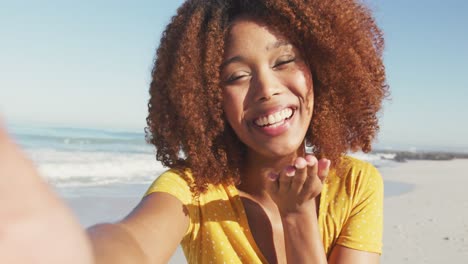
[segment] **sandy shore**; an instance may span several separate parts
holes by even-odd
[[[411,191],[397,196],[386,197],[384,210],[384,247],[382,259],[383,264],[405,263],[468,263],[468,160],[453,160],[451,161],[411,161],[392,167],[385,167],[380,169],[384,180],[398,181],[413,184],[415,188]]]
[[[130,185],[113,185],[89,187],[71,188],[63,188],[57,190],[74,212],[78,218],[83,227],[88,227],[97,223],[112,222],[118,221],[130,213],[133,208],[137,205],[148,187],[146,184],[134,184]],[[168,263],[171,264],[182,264],[187,263],[181,247],[179,246]]]

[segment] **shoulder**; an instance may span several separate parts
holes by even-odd
[[[194,181],[192,173],[190,169],[178,170],[180,169],[169,169],[162,173],[155,181],[156,182],[172,181],[176,181],[180,183],[186,185],[190,185]]]
[[[381,179],[380,171],[375,167],[372,163],[365,161],[349,156],[343,156],[341,160],[341,165],[340,163],[341,168],[337,170],[340,177],[344,177],[352,181],[363,181],[376,180]]]
[[[176,197],[184,204],[197,204],[203,201],[222,199],[226,199],[226,190],[224,185],[220,184],[216,185],[208,184],[207,189],[201,193],[196,193],[193,187],[194,185],[194,177],[190,169],[179,170],[177,169],[169,169],[160,175],[150,186],[145,194],[145,197],[156,192],[164,192]]]
[[[340,164],[348,173],[357,174],[374,174],[378,173],[378,171],[376,167],[371,163],[367,161],[361,160],[357,158],[350,156],[346,155],[341,158],[341,164]]]
[[[369,162],[360,160],[353,157],[345,156],[343,158],[341,174],[335,176],[341,180],[334,182],[338,183],[334,186],[330,186],[335,192],[337,200],[342,203],[335,203],[335,212],[342,210],[345,212],[342,216],[343,222],[336,244],[352,249],[377,253],[381,254],[382,244],[383,214],[383,180],[377,168]]]
[[[365,161],[349,156],[343,156],[340,164],[340,168],[334,170],[331,176],[331,180],[340,185],[344,188],[349,196],[353,196],[367,192],[383,192],[383,180],[381,174],[375,166],[369,162]]]
[[[193,177],[189,169],[183,170],[169,169],[156,178],[145,193],[145,197],[152,193],[159,192],[169,193],[179,199],[182,203],[187,204],[191,203],[193,196],[193,194],[190,187],[193,181]]]

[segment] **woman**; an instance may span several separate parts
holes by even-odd
[[[2,175],[7,175],[12,171],[20,176],[10,184],[2,176],[2,197],[15,200],[16,209],[7,209],[1,227],[8,232],[2,242],[9,249],[0,255],[1,262],[22,257],[25,263],[32,259],[50,263],[165,263],[180,242],[190,263],[378,263],[381,250],[383,186],[379,173],[372,165],[343,155],[349,150],[370,151],[372,141],[378,129],[377,113],[387,92],[382,56],[383,39],[368,10],[354,1],[301,1],[233,0],[203,1],[193,0],[183,3],[164,33],[157,54],[150,91],[147,139],[157,147],[157,159],[171,169],[160,176],[152,185],[139,205],[123,220],[114,224],[102,224],[92,227],[84,234],[64,206],[41,183],[33,170],[3,134],[1,142]],[[11,190],[26,180],[29,186],[21,200]],[[33,249],[29,256],[19,254],[26,247]],[[55,231],[49,235],[44,227],[52,224]],[[29,231],[18,236],[18,228]]]

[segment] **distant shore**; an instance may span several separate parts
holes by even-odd
[[[386,159],[393,160],[397,162],[405,162],[409,160],[428,160],[433,161],[438,160],[442,161],[443,160],[464,159],[468,159],[468,153],[449,152],[437,151],[419,151],[415,152],[409,151],[382,150],[381,150],[376,150],[371,153],[378,155],[381,154],[385,154],[385,156],[382,156],[382,159]],[[394,158],[387,158],[388,154],[395,154]]]

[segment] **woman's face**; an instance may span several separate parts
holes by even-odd
[[[249,18],[239,18],[234,21],[227,39],[223,63],[221,67],[221,81],[223,85],[223,105],[227,120],[239,138],[248,148],[249,152],[268,157],[280,157],[295,153],[303,141],[312,117],[314,99],[313,98],[312,77],[309,69],[298,50],[281,34],[261,23]]]

